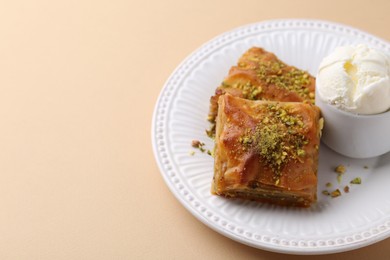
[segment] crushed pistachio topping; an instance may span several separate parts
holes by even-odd
[[[297,155],[301,157],[303,157],[305,155],[305,151],[302,149],[298,149],[297,151]]]
[[[278,60],[274,61],[264,61],[253,59],[251,61],[256,61],[257,65],[256,72],[258,77],[268,85],[272,84],[280,88],[286,89],[298,93],[302,97],[307,100],[314,101],[315,96],[314,92],[310,92],[308,87],[310,84],[310,77],[308,73],[304,71],[291,67],[286,66],[285,64]]]
[[[326,182],[326,187],[329,187],[327,188],[332,187],[332,183],[328,182],[327,184]]]
[[[368,169],[369,168],[366,164],[364,167],[364,169]]]
[[[259,96],[262,92],[262,87],[257,85],[257,86],[252,84],[250,81],[246,82],[235,82],[235,83],[231,85],[224,81],[221,84],[222,87],[233,87],[233,88],[242,90],[242,92],[243,98],[251,100],[255,100],[259,99]]]
[[[344,174],[346,171],[346,167],[343,165],[339,165],[335,168],[335,172],[340,174]]]
[[[329,196],[330,194],[330,192],[326,190],[324,190],[323,189],[322,194]]]
[[[257,123],[256,127],[246,129],[243,135],[239,137],[238,141],[242,145],[244,149],[254,149],[261,156],[262,160],[274,173],[275,185],[278,185],[281,171],[286,164],[291,160],[302,161],[306,155],[304,146],[310,143],[302,133],[306,131],[305,125],[301,116],[294,114],[289,111],[289,107],[280,105],[279,103],[274,103],[263,107],[264,111],[264,117]]]
[[[192,157],[195,153],[194,151],[190,151],[189,153]]]
[[[357,177],[355,178],[349,182],[352,184],[361,184],[361,178],[359,177]]]
[[[341,193],[339,189],[337,189],[333,191],[330,193],[330,195],[333,199],[334,198],[342,195],[341,194]]]

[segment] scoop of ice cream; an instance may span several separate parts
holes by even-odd
[[[336,48],[330,55],[324,58],[320,65],[316,79],[317,97],[343,110],[359,114],[375,114],[387,111],[390,107],[390,58],[384,53],[361,44],[356,46],[344,46]]]

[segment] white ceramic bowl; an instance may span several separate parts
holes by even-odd
[[[335,151],[343,155],[353,158],[368,158],[378,156],[386,153],[390,151],[390,111],[373,115],[359,115],[344,111],[337,108],[319,98],[319,94],[316,92],[316,104],[321,110],[325,122],[322,135],[322,142]]]

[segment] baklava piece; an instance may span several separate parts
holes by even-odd
[[[235,97],[228,94],[219,97],[218,103],[219,107],[216,125],[214,174],[211,193],[231,198],[243,198],[283,205],[308,207],[316,201],[318,156],[319,151],[321,124],[319,109],[315,105],[297,102],[254,101]]]
[[[308,73],[295,67],[286,64],[278,59],[276,55],[261,48],[255,47],[251,47],[239,60],[237,66],[233,66],[230,70],[228,75],[216,90],[215,95],[210,98],[210,105],[209,120],[213,123],[218,112],[218,102],[219,96],[228,93],[234,96],[252,100],[264,100],[290,102],[302,102],[314,104],[315,84],[315,78]]]

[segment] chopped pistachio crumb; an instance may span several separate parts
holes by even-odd
[[[205,144],[204,143],[199,141],[200,140],[192,140],[192,144],[191,142],[192,147],[197,148],[203,153],[207,151],[206,150],[204,147]]]
[[[221,86],[224,87],[228,87],[231,86],[224,81],[222,81]]]
[[[251,138],[246,136],[247,137],[243,137],[242,136],[241,141],[243,144],[248,144],[252,143],[252,139]]]
[[[329,196],[330,195],[329,191],[325,190],[324,191],[323,189],[322,194]]]
[[[345,186],[344,188],[344,192],[347,193],[349,192],[349,186]]]
[[[212,123],[210,127],[210,128],[205,130],[208,137],[212,139],[216,138],[215,137],[216,124],[214,123]]]
[[[342,174],[338,174],[337,179],[338,183],[340,184],[342,180]]]
[[[337,189],[333,191],[330,193],[330,195],[333,199],[334,198],[342,195],[341,194],[341,193],[339,189]]]
[[[326,187],[332,187],[332,183],[328,182],[327,184],[326,182]]]
[[[305,155],[305,151],[302,149],[298,149],[297,151],[297,155],[301,157],[303,157]]]
[[[214,152],[210,150],[207,150],[207,154],[213,157],[214,157]]]
[[[369,168],[366,164],[364,167],[364,169],[368,169]]]
[[[359,177],[357,177],[355,178],[349,182],[352,184],[361,184],[361,178]]]
[[[190,151],[189,153],[192,157],[195,153],[194,151]]]
[[[335,168],[335,172],[341,174],[345,173],[346,171],[346,167],[343,165],[339,165]]]
[[[205,144],[203,143],[198,140],[192,140],[192,144],[191,142],[192,147],[197,148],[201,147]]]

